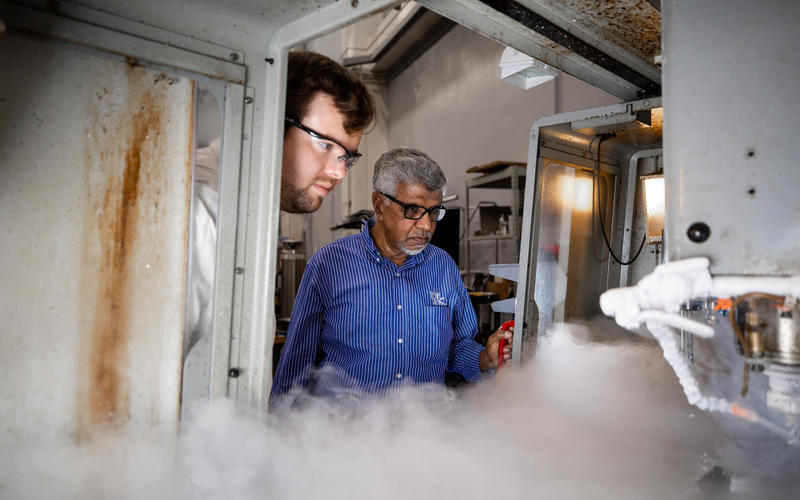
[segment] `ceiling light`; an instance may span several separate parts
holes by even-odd
[[[501,74],[501,78],[505,81],[526,90],[546,82],[552,80],[558,75],[558,71],[548,65],[510,47],[506,47],[502,54],[500,64]]]

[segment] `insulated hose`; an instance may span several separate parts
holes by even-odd
[[[721,398],[703,396],[697,383],[685,359],[680,353],[676,337],[670,327],[650,320],[646,325],[658,342],[665,358],[677,376],[689,403],[703,411],[727,413],[751,422],[757,423],[774,433],[781,435],[789,444],[796,445],[800,444],[800,438],[797,431],[793,432],[782,427],[762,417],[752,410]]]
[[[668,326],[651,321],[645,324],[657,340],[662,349],[664,357],[672,368],[677,376],[689,403],[704,411],[713,411],[727,413],[731,411],[732,404],[725,399],[703,396],[697,383],[684,357],[681,355],[676,337],[672,330]]]

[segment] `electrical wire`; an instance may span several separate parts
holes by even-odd
[[[615,136],[613,133],[597,134],[598,142],[595,157],[595,168],[593,172],[593,199],[596,185],[597,193],[597,203],[600,226],[604,241],[609,254],[615,261],[621,265],[629,265],[636,261],[640,254],[646,241],[647,235],[643,236],[640,246],[633,258],[625,262],[618,258],[611,247],[604,223],[604,215],[602,209],[602,204],[600,200],[600,184],[597,179],[600,168],[600,146],[603,141]],[[593,211],[594,209],[594,199],[593,201]],[[604,257],[601,262],[605,260]]]

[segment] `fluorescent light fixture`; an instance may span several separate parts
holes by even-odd
[[[642,176],[644,191],[645,208],[647,216],[648,238],[648,244],[662,243],[662,234],[664,229],[665,213],[665,186],[663,174]]]
[[[506,47],[503,52],[499,66],[501,70],[501,78],[505,81],[526,90],[546,82],[552,80],[558,75],[557,71],[548,65],[510,47]]]

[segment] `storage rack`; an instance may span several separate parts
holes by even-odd
[[[509,218],[508,234],[503,234],[472,236],[469,231],[469,219],[466,223],[467,235],[466,239],[464,273],[467,277],[471,271],[470,266],[470,243],[476,241],[496,241],[496,255],[499,255],[499,240],[514,240],[515,260],[519,261],[519,256],[524,188],[525,183],[526,165],[510,165],[501,170],[483,175],[466,181],[466,203],[468,210],[470,206],[470,189],[477,188],[511,189],[511,214]]]

